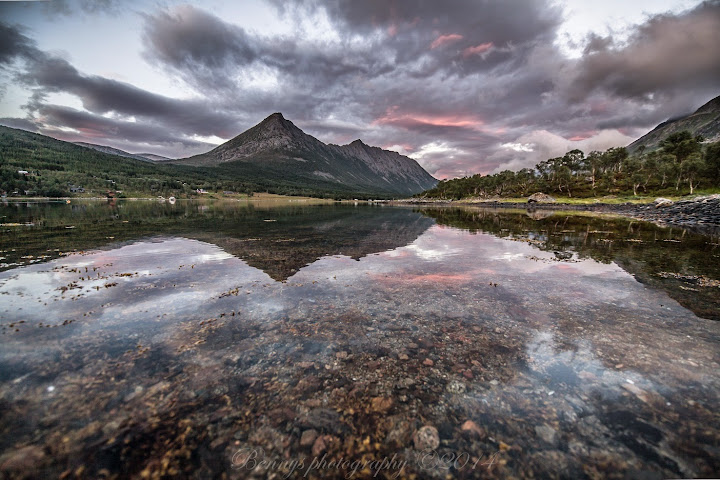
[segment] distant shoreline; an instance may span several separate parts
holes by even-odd
[[[192,197],[175,197],[176,201],[257,201],[280,200],[309,201],[317,203],[334,203],[335,200],[316,197],[298,196],[258,193],[251,196],[244,195],[228,196],[224,195],[216,196],[212,195]],[[154,201],[163,202],[168,200],[172,197],[134,197],[134,196],[110,198],[103,196],[93,196],[41,197],[11,196],[1,198],[0,200],[7,202],[21,203],[28,202],[55,202],[98,201]]]
[[[672,226],[685,228],[702,233],[714,235],[720,234],[720,195],[715,194],[680,200],[664,206],[658,206],[650,199],[642,203],[565,203],[561,202],[549,203],[531,203],[500,199],[468,201],[409,199],[389,203],[399,205],[432,206],[445,206],[491,208],[524,209],[529,211],[540,210],[577,211],[619,215],[633,219],[651,222],[661,226]]]

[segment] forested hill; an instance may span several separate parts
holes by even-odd
[[[671,134],[659,142],[659,149],[652,151],[639,151],[631,155],[625,147],[612,148],[604,152],[593,151],[586,154],[579,150],[570,151],[563,156],[546,160],[537,164],[534,169],[526,168],[516,172],[505,171],[491,175],[479,175],[449,180],[440,181],[437,186],[415,196],[422,198],[458,199],[473,197],[483,198],[496,197],[524,197],[536,192],[569,197],[587,197],[609,195],[681,195],[695,192],[698,188],[711,189],[720,187],[720,142],[706,143],[702,136],[694,136],[690,131],[682,131]]]
[[[319,177],[309,179],[293,175],[289,172],[270,166],[262,170],[253,165],[240,162],[209,167],[171,164],[167,162],[150,162],[103,152],[22,130],[0,126],[0,193],[10,196],[37,196],[60,197],[81,195],[88,196],[104,196],[110,194],[114,196],[143,197],[160,195],[177,197],[196,195],[198,188],[209,193],[222,192],[248,193],[265,192],[288,195],[300,195],[331,198],[392,198],[392,194],[380,188],[349,186]]]

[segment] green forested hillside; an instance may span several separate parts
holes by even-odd
[[[235,162],[225,165],[210,167],[151,163],[100,152],[26,131],[0,126],[0,192],[12,196],[40,196],[61,197],[78,195],[91,196],[105,196],[108,191],[117,192],[117,196],[183,196],[195,194],[197,188],[212,192],[230,191],[239,193],[264,192],[291,195],[304,195],[331,198],[383,198],[383,193],[370,190],[362,191],[320,179],[312,181],[295,176],[283,169],[273,169],[272,165],[259,166]],[[70,192],[80,186],[84,193]]]
[[[498,196],[507,197],[521,197],[537,192],[568,197],[588,197],[608,195],[677,195],[692,194],[698,189],[708,189],[720,187],[720,142],[705,145],[701,136],[694,137],[689,131],[675,132],[661,141],[660,149],[647,153],[642,149],[631,156],[625,147],[612,148],[604,152],[593,151],[586,155],[581,150],[573,150],[560,157],[549,159],[536,165],[534,169],[526,168],[517,172],[507,171],[485,176],[479,175],[442,181],[434,188],[415,196],[426,198],[458,199],[472,197],[486,198]]]

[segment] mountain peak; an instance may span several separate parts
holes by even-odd
[[[273,137],[284,137],[288,138],[302,136],[305,134],[289,120],[287,120],[281,113],[277,112],[270,115],[254,127],[247,131],[249,132],[253,132],[260,137],[266,138]]]
[[[284,128],[288,128],[290,126],[287,124],[293,124],[285,119],[282,113],[277,112],[272,114],[267,117],[256,126],[280,125],[284,127]]]

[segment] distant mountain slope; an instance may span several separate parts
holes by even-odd
[[[137,154],[133,154],[143,157],[152,161],[159,162],[172,161],[173,159],[164,156],[148,153],[139,153]]]
[[[693,135],[702,135],[707,141],[716,141],[720,140],[720,95],[701,107],[692,114],[678,118],[669,120],[660,124],[654,129],[642,137],[630,144],[627,148],[631,153],[637,151],[641,146],[645,146],[646,150],[650,151],[658,148],[661,141],[672,133],[687,130],[693,133]]]
[[[396,153],[365,145],[359,140],[345,146],[329,145],[305,133],[279,113],[275,113],[250,129],[207,153],[173,161],[178,164],[198,166],[253,166],[259,175],[265,175],[268,181],[275,181],[287,178],[292,178],[312,184],[318,181],[338,185],[344,189],[406,195],[417,193],[434,186],[438,182],[414,160]]]
[[[143,161],[157,162],[164,161],[169,161],[173,159],[167,157],[146,153],[133,154],[119,149],[107,146],[83,142],[73,142],[77,145],[95,150],[100,152]]]
[[[83,142],[74,142],[74,144],[83,147],[92,149],[101,152],[119,156],[148,162],[152,160],[140,155],[136,154],[132,154],[122,150],[107,146]]]

